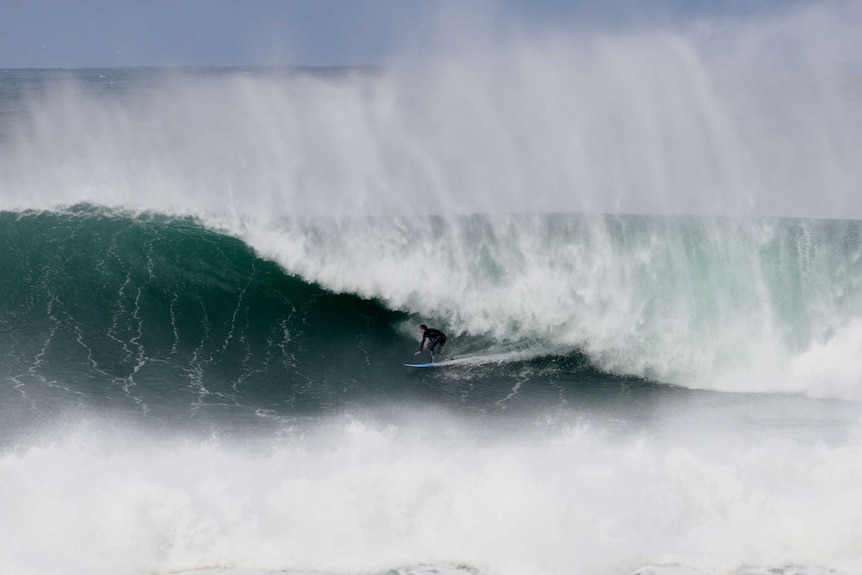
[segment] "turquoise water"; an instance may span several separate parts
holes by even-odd
[[[555,309],[542,318],[547,302],[539,302],[531,314],[491,315],[501,310],[477,298],[476,312],[492,330],[451,332],[450,349],[467,362],[432,375],[405,372],[400,364],[413,357],[421,316],[380,296],[375,299],[334,291],[291,274],[234,237],[208,229],[190,218],[115,213],[83,205],[57,212],[2,213],[3,242],[7,247],[3,261],[5,378],[14,384],[4,390],[6,401],[21,411],[91,405],[160,419],[200,417],[211,407],[242,418],[243,414],[315,414],[346,405],[395,397],[405,399],[404,380],[427,377],[493,383],[503,392],[515,378],[553,389],[559,404],[568,403],[569,383],[601,381],[623,386],[721,389],[720,377],[741,371],[739,391],[761,391],[755,378],[760,364],[752,356],[764,335],[775,338],[767,343],[791,360],[812,351],[807,346],[835,319],[852,314],[861,303],[854,289],[862,276],[858,222],[773,220],[733,221],[690,218],[550,216],[433,218],[424,223],[432,237],[462,235],[467,246],[479,246],[475,261],[444,264],[440,274],[462,273],[463,294],[494,300],[520,280],[511,259],[525,260],[512,238],[527,231],[542,245],[544,282],[535,288],[556,291]],[[428,243],[428,237],[398,218],[363,218],[337,222],[322,217],[300,223],[284,221],[284,233],[319,236],[310,256],[321,260],[345,258],[340,252],[372,230],[399,246],[386,265]],[[638,313],[617,341],[595,342],[588,340],[596,314],[615,315],[622,304]],[[500,398],[487,390],[465,393],[462,402],[479,410],[491,409]],[[602,292],[593,276],[581,277],[584,264],[596,275],[633,286],[618,300],[612,286]],[[428,316],[449,331],[456,318]],[[498,227],[510,228],[508,237],[495,233]],[[535,401],[526,390],[517,401]]]

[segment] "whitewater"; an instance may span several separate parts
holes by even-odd
[[[846,574],[862,572],[862,164],[862,79],[851,69],[811,64],[804,40],[827,33],[835,43],[853,22],[810,8],[787,12],[779,22],[740,23],[730,32],[741,47],[762,36],[800,45],[801,61],[748,61],[749,54],[720,52],[699,33],[639,31],[519,42],[503,51],[377,68],[1,70],[0,95],[0,572],[24,574],[106,573],[307,574]],[[458,363],[421,373],[401,366],[414,358],[420,322],[445,330]]]

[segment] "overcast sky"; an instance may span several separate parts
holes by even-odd
[[[544,29],[576,33],[589,30],[644,26],[672,26],[702,18],[732,19],[806,3],[797,0],[573,0],[291,0],[0,0],[0,68],[190,65],[330,65],[381,64],[398,57],[434,57],[435,52],[484,43],[492,45],[518,34],[535,34]]]

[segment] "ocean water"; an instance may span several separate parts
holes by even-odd
[[[860,82],[850,73],[781,69],[766,75],[715,63],[684,38],[640,36],[520,51],[505,63],[480,59],[381,69],[134,69],[0,72],[0,572],[22,574],[119,573],[294,574],[841,574],[862,572],[862,202]],[[459,365],[411,371],[420,322],[445,330]]]

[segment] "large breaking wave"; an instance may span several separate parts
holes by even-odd
[[[862,399],[860,265],[862,123],[858,75],[819,59],[823,52],[858,53],[858,11],[841,2],[791,8],[770,19],[699,23],[683,33],[631,30],[511,44],[501,51],[376,70],[113,70],[0,72],[0,500],[0,565],[15,573],[119,572],[477,574],[492,573],[789,574],[856,573],[859,569],[859,406]],[[488,362],[417,373],[401,366],[415,348],[419,321],[446,329],[456,355],[491,357]],[[752,395],[684,389],[782,392]],[[800,395],[857,401],[813,401]]]
[[[184,390],[186,404],[278,385],[299,405],[309,393],[317,405],[330,404],[347,391],[369,393],[360,380],[391,380],[413,347],[415,323],[432,321],[448,330],[456,354],[496,354],[497,361],[578,356],[605,373],[717,390],[800,392],[821,397],[860,399],[862,366],[855,351],[860,305],[860,224],[853,221],[634,216],[536,215],[505,216],[294,218],[243,233],[259,254],[245,244],[186,219],[104,212],[83,206],[62,212],[3,213],[4,257],[4,339],[6,376],[23,390],[28,380],[54,382],[78,378],[92,382],[94,396],[124,394],[141,408],[147,401],[135,395],[137,386]]]

